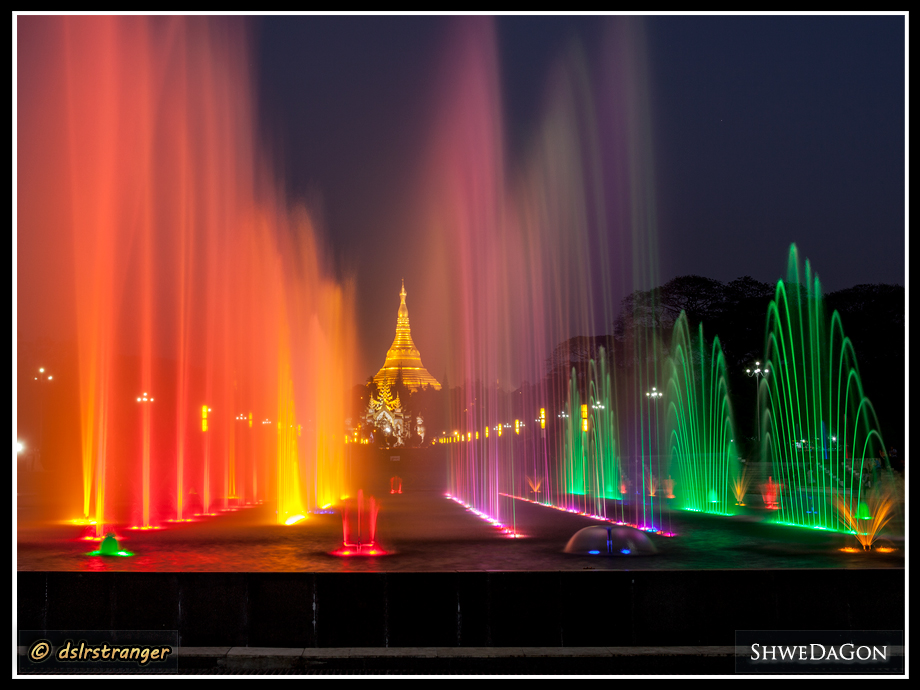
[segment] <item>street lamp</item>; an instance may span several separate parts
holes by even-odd
[[[651,409],[651,403],[655,403],[656,431],[655,436],[656,454],[659,449],[658,436],[658,409],[657,402],[663,397],[664,393],[653,386],[651,390],[645,393]]]
[[[142,470],[142,505],[143,509],[142,518],[142,528],[150,528],[150,405],[154,400],[152,396],[148,396],[148,392],[143,392],[142,396],[136,398],[137,402],[142,405],[143,413]]]
[[[236,498],[239,506],[242,502],[242,497],[246,493],[243,487],[245,483],[244,472],[245,461],[252,457],[252,442],[251,435],[245,434],[245,441],[241,450],[237,453],[236,446],[239,435],[238,430],[240,424],[235,424],[231,442],[233,451],[230,455],[228,465],[228,505],[231,498]],[[235,418],[235,422],[241,422],[249,426],[243,427],[252,429],[252,412],[239,414]],[[240,470],[240,490],[237,494],[237,466]],[[257,482],[253,472],[253,486]],[[254,468],[254,459],[252,462]]]
[[[754,369],[748,368],[746,370],[747,375],[750,377],[756,377],[765,376],[769,373],[769,369],[765,368],[761,368],[761,363],[756,360]]]
[[[53,376],[47,373],[45,367],[39,367],[37,375],[32,378],[40,385],[39,392],[39,441],[37,451],[40,459],[41,452],[43,445],[43,409],[44,389],[46,384],[53,380]]]
[[[654,402],[655,416],[655,430],[654,434],[655,444],[655,453],[658,475],[660,480],[661,473],[660,468],[660,451],[659,432],[658,403],[664,395],[662,391],[658,391],[654,385],[651,390],[646,392],[646,397],[648,401],[650,410],[649,418],[651,415],[651,407]],[[650,443],[649,472],[650,497],[654,498],[656,490],[656,481],[651,471],[651,445]],[[650,432],[651,435],[651,424],[649,424]]]
[[[757,425],[758,457],[759,457],[761,438],[761,418],[759,410],[759,402],[760,398],[759,391],[760,379],[768,376],[770,371],[767,367],[762,367],[760,362],[756,360],[754,368],[747,368],[745,371],[748,376],[755,379],[757,391],[756,405]]]

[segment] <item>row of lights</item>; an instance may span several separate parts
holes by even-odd
[[[676,536],[673,532],[666,532],[657,527],[651,526],[641,526],[637,524],[614,520],[603,516],[577,510],[573,508],[568,508],[555,505],[551,503],[546,503],[523,497],[520,497],[505,493],[500,493],[499,495],[517,500],[521,500],[525,501],[564,512],[584,516],[589,518],[622,526],[631,526],[646,532],[657,534],[661,536],[670,537]]]
[[[444,495],[449,499],[459,504],[478,517],[492,525],[511,538],[520,538],[523,536],[512,528],[505,525],[498,520],[464,502],[463,500],[448,493]]]

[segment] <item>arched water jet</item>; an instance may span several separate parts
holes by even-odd
[[[734,442],[734,427],[729,396],[725,359],[717,336],[708,351],[701,323],[695,337],[691,337],[687,315],[681,312],[674,329],[670,356],[668,360],[669,380],[666,398],[668,407],[668,435],[672,470],[678,477],[675,495],[683,509],[727,515],[733,513],[734,498],[733,481],[739,481],[737,446]]]
[[[768,308],[765,339],[766,366],[772,372],[759,385],[764,432],[762,454],[772,462],[773,476],[781,490],[777,519],[782,522],[821,529],[852,530],[843,515],[857,515],[859,504],[872,482],[875,459],[885,447],[873,407],[864,394],[852,342],[845,336],[839,313],[826,316],[820,281],[806,259],[803,274],[796,245],[791,245],[786,281],[778,281],[775,298]]]

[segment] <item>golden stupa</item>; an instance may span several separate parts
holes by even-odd
[[[426,384],[437,390],[441,390],[441,385],[425,368],[421,361],[419,352],[414,343],[411,336],[406,299],[407,294],[403,283],[400,294],[401,302],[399,306],[395,339],[387,354],[385,364],[374,377],[374,381],[379,385],[386,382],[388,386],[392,386],[401,371],[403,383],[412,391],[417,390]]]

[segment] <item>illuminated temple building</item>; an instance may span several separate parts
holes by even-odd
[[[411,336],[406,299],[407,294],[403,283],[400,294],[401,302],[399,306],[395,339],[387,354],[384,365],[373,378],[376,383],[380,386],[385,383],[391,387],[401,371],[403,383],[412,391],[416,391],[426,384],[439,391],[442,386],[426,369],[422,363],[419,352],[414,343]]]

